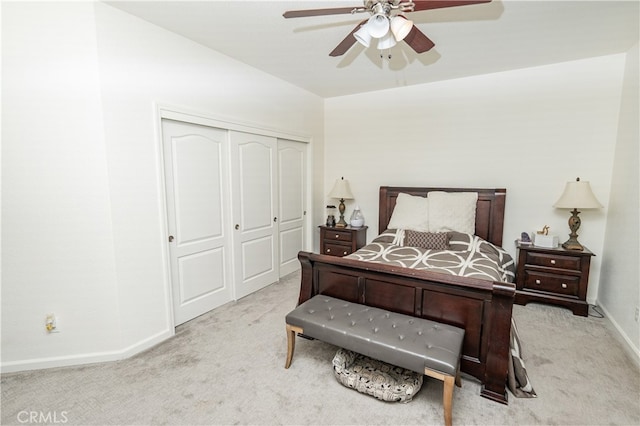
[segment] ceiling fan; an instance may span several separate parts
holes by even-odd
[[[330,52],[329,56],[340,56],[346,53],[357,41],[369,48],[372,39],[378,39],[378,50],[384,50],[394,46],[396,42],[404,40],[416,53],[424,53],[436,45],[403,14],[413,12],[434,9],[468,5],[491,2],[489,0],[363,0],[363,6],[299,10],[287,11],[283,14],[284,18],[293,18],[328,15],[349,14],[368,12],[371,16],[361,22]]]

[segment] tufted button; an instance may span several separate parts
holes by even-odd
[[[427,348],[430,349],[434,348],[433,347],[433,345],[431,344],[427,344]]]
[[[416,333],[420,336],[422,336],[423,333],[422,330],[420,330]]]
[[[414,321],[413,320],[409,320],[408,323],[411,325],[413,325]]]
[[[373,320],[373,317],[369,317],[368,321],[369,319],[369,322],[373,322],[374,318]]]
[[[399,335],[398,338],[399,336],[399,340],[404,340],[405,336],[403,335]]]
[[[395,323],[393,323],[392,326],[392,328],[397,328],[397,324]]]
[[[380,330],[379,329],[378,327],[374,327],[373,332],[376,333]]]
[[[315,310],[314,309],[310,309],[309,308],[308,313],[311,314],[315,313]]]
[[[335,319],[334,318],[334,315],[330,315],[329,318],[331,320]]]
[[[351,326],[355,326],[356,324],[356,322],[355,321],[351,321]]]
[[[435,330],[439,329],[440,327],[436,324],[434,324],[432,328]]]

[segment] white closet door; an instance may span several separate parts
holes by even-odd
[[[299,252],[305,248],[306,222],[306,177],[307,143],[278,139],[278,148],[279,214],[279,241],[280,251],[279,255],[280,267],[279,273],[281,277],[299,269],[300,265],[297,256]]]
[[[232,205],[234,226],[233,235],[235,283],[235,298],[239,299],[278,280],[278,218],[276,213],[278,204],[277,177],[277,140],[273,137],[230,131],[232,183]]]
[[[180,324],[232,300],[230,256],[231,239],[225,221],[229,206],[225,188],[227,180],[228,148],[227,131],[204,126],[164,119],[162,123],[169,239],[174,316],[175,325]]]

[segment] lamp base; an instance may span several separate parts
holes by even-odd
[[[581,225],[581,221],[579,217],[579,211],[574,208],[571,213],[572,214],[568,221],[568,224],[571,231],[569,235],[570,238],[562,244],[562,247],[568,250],[572,250],[581,251],[585,248],[578,242],[577,238],[578,236],[577,231]]]
[[[340,216],[339,220],[336,224],[335,227],[340,228],[344,228],[348,225],[347,224],[344,218],[344,214],[346,207],[344,203],[344,199],[340,198],[339,210]]]
[[[584,247],[574,238],[569,238],[569,240],[568,240],[562,244],[562,247],[567,250],[583,251]]]

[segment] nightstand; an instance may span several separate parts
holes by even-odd
[[[356,229],[349,226],[344,228],[330,227],[320,225],[320,253],[333,256],[343,257],[354,252],[366,244],[366,235],[367,225]]]
[[[516,279],[516,290],[515,303],[524,305],[530,302],[538,302],[552,304],[572,309],[574,315],[588,316],[588,304],[586,300],[591,256],[595,255],[586,248],[582,251],[568,250],[561,247],[555,248],[545,248],[515,243],[519,252]]]

